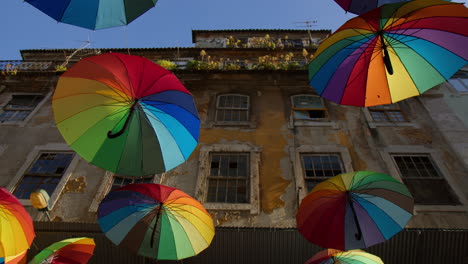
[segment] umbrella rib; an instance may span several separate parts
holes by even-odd
[[[168,75],[172,74],[170,71],[165,74],[161,76],[157,79],[152,82],[154,83],[152,83],[145,88],[143,90],[141,94],[143,94],[147,91],[152,87],[164,77]]]
[[[168,114],[160,109],[156,107],[153,107],[158,110],[158,113],[164,114],[168,116],[173,117],[169,114]],[[180,107],[183,109],[188,113],[194,117],[195,118],[199,120],[199,118],[191,113],[190,111],[187,111],[187,109]],[[189,130],[185,125],[178,120],[174,118],[180,124],[187,130]],[[151,112],[147,107],[143,106],[142,107],[144,108]],[[197,141],[191,134],[190,132],[190,134],[195,141]],[[144,105],[148,105],[147,104],[143,102]],[[158,118],[157,120],[162,123]],[[150,106],[152,106],[151,104]]]
[[[115,56],[121,63],[122,64],[124,69],[125,69],[126,75],[129,82],[130,87],[129,88],[131,89],[129,89],[131,93],[131,96],[134,98],[136,98],[135,92],[132,81],[131,80],[128,70],[128,69],[129,68],[125,67],[125,63],[123,61],[119,56]]]
[[[164,124],[161,120],[154,115],[145,115],[147,116],[153,120],[154,120],[161,123],[162,124]],[[166,129],[169,133],[169,134],[174,141],[175,142],[177,142],[176,138],[170,130]],[[183,155],[183,152],[180,147],[179,144],[175,144],[177,145],[177,148],[182,155]],[[160,113],[165,114],[169,116],[171,116],[170,115],[158,109]],[[192,138],[196,141],[198,141],[191,135],[193,134],[189,133]],[[186,128],[182,123],[178,122],[180,124]],[[185,156],[184,158],[186,158]]]
[[[77,115],[78,114],[85,112],[96,107],[105,106],[114,106],[111,104],[100,104],[102,105],[98,105],[87,108],[75,113],[75,114],[68,117],[64,119],[59,122],[56,123],[59,124]],[[111,116],[119,114],[124,111],[127,111],[126,106],[127,105],[123,105],[120,109],[109,114],[103,117],[102,119],[98,120],[99,121],[100,121]],[[116,104],[118,104],[117,102]]]

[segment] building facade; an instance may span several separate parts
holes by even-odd
[[[340,173],[367,170],[389,174],[405,183],[415,198],[414,215],[407,228],[468,229],[468,85],[466,69],[462,70],[448,82],[432,89],[421,96],[408,99],[392,105],[364,108],[338,105],[319,97],[308,83],[307,64],[319,43],[331,33],[327,30],[193,30],[194,48],[117,49],[51,50],[21,50],[23,61],[0,61],[0,183],[18,197],[36,221],[46,221],[45,215],[30,206],[29,197],[31,192],[39,188],[45,189],[51,197],[50,210],[52,222],[96,222],[99,203],[111,189],[130,183],[153,182],[178,188],[199,200],[212,215],[217,227],[267,228],[295,228],[295,216],[301,200],[317,183]],[[64,141],[55,125],[51,102],[52,95],[64,61],[64,53],[69,55],[67,68],[83,57],[99,54],[107,52],[119,52],[142,56],[159,63],[168,63],[176,75],[194,96],[201,122],[199,145],[186,162],[167,173],[138,178],[113,174],[88,163],[71,150]]]

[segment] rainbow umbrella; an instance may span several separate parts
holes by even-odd
[[[308,264],[384,264],[382,260],[378,257],[361,250],[356,250],[344,251],[332,249],[326,249],[316,254],[305,263]]]
[[[213,219],[200,203],[180,190],[159,184],[129,184],[110,192],[99,205],[98,214],[98,222],[105,235],[115,244],[125,247],[139,255],[160,260],[178,260],[196,255],[209,246],[214,236]]]
[[[198,144],[200,122],[194,101],[191,94],[171,72],[142,57],[113,53],[83,58],[60,77],[53,98],[52,105],[57,126],[65,140],[81,157],[93,164],[109,171],[130,176],[141,176],[165,172],[181,164],[187,159]]]
[[[16,263],[9,260],[16,259],[20,260],[22,255],[28,250],[35,236],[35,234],[32,220],[29,214],[15,196],[14,196],[4,188],[0,186],[0,257],[7,263]]]
[[[400,2],[405,1],[403,0],[333,0],[342,7],[346,12],[350,12],[356,14],[362,14],[385,4]]]
[[[92,238],[81,237],[79,238],[72,238],[63,240],[55,243],[44,249],[37,254],[28,264],[86,264],[92,256],[95,248],[95,244]]]
[[[324,248],[332,248],[342,250],[359,249],[368,247],[385,241],[403,229],[412,216],[414,201],[406,186],[389,175],[368,171],[359,171],[350,173],[340,174],[316,185],[308,195],[302,200],[296,216],[297,226],[300,233],[309,241]]]
[[[419,95],[433,87],[446,81],[456,72],[467,64],[468,54],[468,10],[463,4],[437,0],[418,0],[384,5],[371,11],[350,20],[344,24],[318,47],[314,58],[309,65],[309,80],[311,85],[317,92],[322,97],[342,105],[367,106],[390,104],[411,97]]]
[[[156,5],[157,0],[115,0],[111,1],[105,0],[66,0],[62,1],[42,0],[24,0],[47,15],[60,22],[94,30],[127,25],[148,10]]]
[[[24,264],[26,263],[26,259],[27,251],[26,251],[14,256],[0,257],[0,264]]]

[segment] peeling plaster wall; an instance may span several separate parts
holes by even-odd
[[[335,126],[291,126],[290,113],[290,95],[303,93],[314,94],[313,90],[308,86],[306,73],[302,72],[194,72],[181,72],[177,74],[194,96],[202,123],[200,138],[200,144],[220,144],[247,143],[261,148],[259,169],[260,213],[252,215],[245,211],[227,210],[211,211],[217,224],[225,226],[286,227],[295,227],[295,217],[299,203],[294,168],[289,150],[306,145],[343,146],[348,150],[353,170],[371,170],[386,173],[391,172],[378,152],[389,146],[426,146],[440,153],[444,165],[456,184],[459,185],[466,199],[468,195],[468,183],[467,170],[463,162],[463,155],[454,151],[460,142],[465,144],[468,137],[466,130],[459,132],[444,126],[444,122],[454,117],[451,109],[442,104],[443,97],[433,96],[409,99],[401,103],[401,107],[415,126],[403,127],[394,126],[370,128],[361,108],[338,105],[325,101],[331,119]],[[50,143],[65,143],[54,124],[50,98],[23,127],[0,125],[0,186],[7,186],[24,162],[26,157],[34,146]],[[89,208],[99,188],[104,171],[80,159],[58,200],[50,214],[58,221],[96,221],[96,212],[89,212]],[[243,126],[218,126],[213,123],[216,96],[225,93],[236,93],[250,95],[251,105],[251,124]],[[468,228],[467,214],[466,210],[450,211],[430,211],[418,212],[408,225],[412,227]],[[194,197],[199,163],[199,146],[188,160],[177,168],[160,176],[163,184],[179,188]],[[27,208],[36,220],[44,217],[27,205]],[[0,104],[4,104],[9,87],[7,82],[6,92],[0,93]]]

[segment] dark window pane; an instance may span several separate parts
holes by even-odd
[[[404,182],[413,196],[416,204],[437,205],[447,205],[460,204],[460,203],[452,191],[445,179],[403,179]]]

